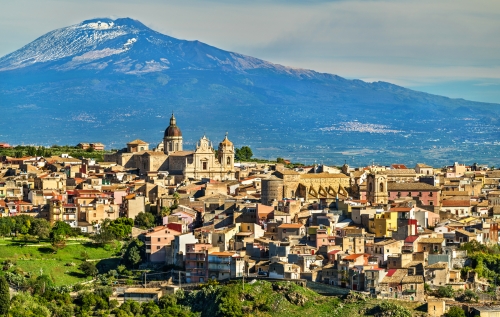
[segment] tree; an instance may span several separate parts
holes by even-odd
[[[48,308],[38,302],[36,298],[25,292],[18,292],[12,299],[11,303],[11,307],[9,311],[9,316],[26,316],[47,317],[52,316]]]
[[[80,264],[79,269],[82,270],[85,275],[93,277],[98,274],[98,270],[95,264],[92,262],[85,261]]]
[[[283,158],[279,157],[277,159],[277,163],[285,163],[285,160]]]
[[[29,234],[34,236],[38,236],[39,239],[48,239],[50,235],[51,227],[50,229],[50,224],[46,219],[40,218],[34,218],[31,223],[31,224],[30,228],[28,232]]]
[[[141,228],[143,228],[144,229],[153,227],[155,224],[155,217],[152,213],[144,212],[140,212],[135,218],[135,224]]]
[[[461,295],[456,298],[456,300],[463,302],[469,302],[473,301],[473,300],[477,302],[479,298],[479,297],[475,292],[470,289],[466,289]]]
[[[122,239],[128,237],[132,232],[132,228],[134,224],[134,220],[130,218],[123,217],[114,220],[110,222],[108,227],[107,228],[109,232],[113,234],[116,239]]]
[[[466,316],[464,310],[461,308],[457,306],[452,306],[445,315],[447,317],[464,317]]]
[[[141,262],[141,258],[140,253],[138,248],[134,246],[135,247],[132,247],[128,255],[128,260],[130,264],[131,262],[132,267],[134,267],[139,263]]]
[[[242,161],[246,161],[250,160],[253,155],[251,148],[247,146],[244,146],[239,149],[237,147],[235,150],[235,155],[236,159]]]
[[[53,238],[55,236],[59,236],[65,238],[71,235],[72,233],[72,229],[70,225],[63,221],[57,221],[54,225],[51,231],[51,238]]]
[[[455,293],[452,287],[450,286],[442,286],[438,288],[437,292],[437,296],[443,298],[441,297],[453,298]]]
[[[388,315],[395,317],[411,317],[412,315],[411,311],[408,309],[404,307],[397,304],[385,301],[383,301],[378,307],[383,314],[381,314],[385,316]]]
[[[10,294],[9,285],[7,281],[3,275],[1,276],[0,277],[0,316],[2,316],[6,315],[9,309],[10,305]]]
[[[45,293],[49,288],[54,286],[55,285],[52,279],[48,275],[44,274],[37,277],[32,286],[33,288],[33,293],[36,294],[41,295]]]

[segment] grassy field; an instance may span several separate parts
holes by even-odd
[[[57,285],[67,285],[85,281],[86,278],[77,267],[85,260],[81,255],[84,250],[86,252],[90,261],[94,260],[98,266],[107,271],[116,268],[120,260],[114,257],[117,251],[116,247],[105,248],[96,246],[86,241],[68,241],[66,246],[55,254],[49,242],[43,242],[36,244],[25,244],[8,239],[4,240],[0,240],[0,262],[7,260],[12,260],[15,264],[11,271],[19,268],[35,277],[42,273],[50,275],[54,280]],[[71,267],[69,263],[75,263]]]
[[[373,316],[378,312],[377,307],[383,300],[366,297],[362,294],[360,298],[355,297],[350,299],[332,296],[322,296],[307,288],[301,287],[291,283],[287,284],[283,282],[273,284],[265,281],[258,281],[250,285],[245,285],[245,291],[243,294],[242,285],[240,284],[230,286],[238,293],[237,298],[244,301],[241,302],[243,310],[247,315],[276,317],[280,316],[295,317],[313,316],[317,317],[326,316],[342,317],[367,316]],[[426,315],[426,307],[425,303],[419,302],[415,302],[388,300],[391,302],[409,309],[413,316],[422,316]]]

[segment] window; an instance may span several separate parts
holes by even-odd
[[[161,240],[161,238],[158,238],[158,242],[162,241]]]
[[[208,166],[207,162],[202,162],[202,168],[203,170],[207,170],[207,164]]]
[[[231,158],[229,157],[227,157],[227,165],[230,165],[231,163]]]
[[[156,249],[159,250],[160,250],[160,246],[157,246]]]

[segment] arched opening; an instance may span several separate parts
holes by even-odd
[[[227,157],[227,165],[230,165],[231,163],[231,158],[229,157]]]
[[[384,191],[384,184],[381,182],[379,186],[379,191],[382,192]]]

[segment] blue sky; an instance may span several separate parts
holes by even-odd
[[[183,39],[198,40],[220,48],[245,54],[288,66],[311,69],[322,72],[333,73],[346,78],[357,78],[367,81],[386,81],[414,89],[452,97],[479,101],[500,103],[500,1],[487,0],[458,0],[378,1],[262,0],[245,1],[239,0],[145,0],[141,1],[123,0],[18,0],[14,1],[2,0],[0,15],[0,56],[10,53],[49,31],[95,17],[131,17],[160,32]]]

